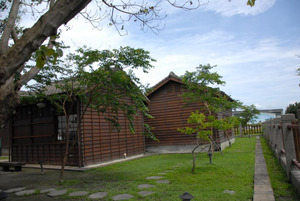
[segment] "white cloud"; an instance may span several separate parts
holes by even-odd
[[[231,0],[229,3],[228,0],[212,0],[208,1],[207,5],[202,6],[201,8],[205,10],[210,10],[215,12],[224,16],[243,15],[257,15],[266,11],[272,7],[275,4],[276,0],[257,0],[254,7],[247,6],[247,0]]]

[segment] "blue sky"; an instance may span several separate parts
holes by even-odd
[[[296,69],[300,67],[300,44],[300,0],[257,0],[256,5],[252,8],[246,5],[247,0],[210,0],[196,10],[190,11],[185,11],[164,5],[162,7],[168,15],[162,22],[166,27],[156,35],[149,31],[141,31],[136,23],[125,24],[128,34],[121,37],[114,28],[109,26],[104,20],[101,25],[101,31],[93,29],[87,22],[81,19],[73,20],[69,23],[70,30],[62,32],[62,40],[73,48],[85,45],[99,49],[111,49],[123,46],[130,46],[147,50],[158,61],[152,64],[156,67],[148,75],[144,75],[139,72],[136,74],[146,83],[154,85],[168,75],[171,70],[178,75],[183,75],[186,70],[192,71],[200,64],[218,65],[215,69],[223,78],[226,83],[221,89],[233,98],[241,101],[248,105],[254,104],[260,109],[286,109],[289,103],[299,102],[300,96],[300,76],[297,76]]]

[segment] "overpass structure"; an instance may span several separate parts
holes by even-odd
[[[275,114],[276,117],[280,117],[283,113],[283,109],[268,109],[266,110],[260,110],[259,109],[260,113]],[[243,112],[244,111],[233,111],[233,116],[235,116]]]

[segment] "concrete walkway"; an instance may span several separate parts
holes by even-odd
[[[262,150],[262,147],[260,141],[260,136],[256,137],[256,144],[255,161],[255,165],[254,184],[254,192],[253,201],[275,201],[274,195],[273,194],[273,190],[271,186],[269,176],[267,170],[266,164]]]

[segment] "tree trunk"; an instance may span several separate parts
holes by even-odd
[[[202,144],[198,144],[192,151],[193,158],[193,162],[192,173],[195,173],[195,169],[196,155],[195,153],[196,149]]]
[[[1,88],[0,89],[0,129],[2,129],[6,124],[8,120],[14,112],[15,108],[19,102],[19,94],[18,92],[19,90],[13,82],[12,80],[8,80],[6,84]]]

